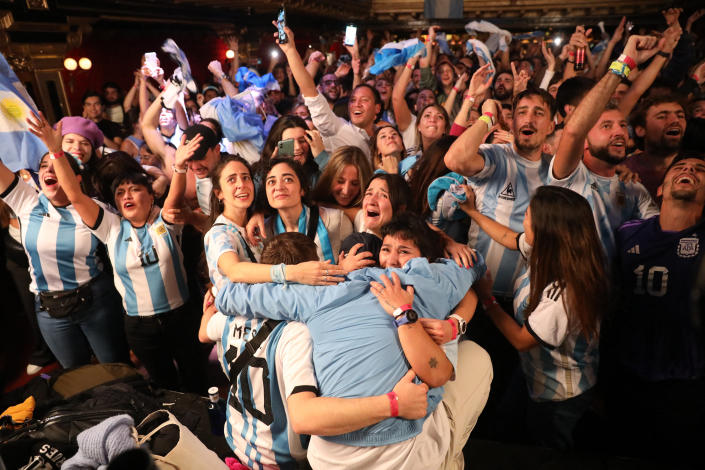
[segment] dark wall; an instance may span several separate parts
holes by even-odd
[[[187,29],[176,26],[172,28],[154,28],[147,26],[143,28],[110,29],[97,26],[91,34],[85,38],[81,47],[72,50],[66,55],[77,60],[82,57],[88,57],[93,63],[91,70],[85,71],[78,69],[72,72],[64,70],[63,74],[72,114],[82,114],[82,95],[88,90],[100,90],[104,82],[111,81],[118,83],[125,93],[134,83],[133,71],[139,69],[141,57],[145,52],[156,52],[167,77],[171,75],[176,65],[160,47],[166,38],[173,38],[188,57],[194,77],[199,85],[209,79],[208,64],[213,59],[225,61],[226,45],[212,31]],[[69,85],[73,81],[73,91]]]

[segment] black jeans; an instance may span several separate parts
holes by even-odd
[[[129,346],[143,364],[153,381],[161,387],[173,390],[183,390],[196,393],[206,394],[206,359],[202,352],[197,339],[199,317],[195,315],[190,302],[171,311],[151,316],[125,316],[125,330]],[[174,364],[178,364],[178,372]]]

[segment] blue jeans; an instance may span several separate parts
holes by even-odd
[[[102,274],[91,285],[92,301],[85,304],[76,311],[63,318],[54,318],[40,308],[39,296],[35,296],[35,308],[41,333],[52,352],[64,368],[74,367],[90,363],[93,352],[100,362],[129,362],[128,350],[124,332],[121,298],[115,289],[110,276]]]

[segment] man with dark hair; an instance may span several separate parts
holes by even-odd
[[[609,102],[622,77],[613,71],[621,72],[621,62],[617,60],[598,84],[593,87],[579,103],[566,123],[558,149],[549,169],[549,183],[571,189],[586,198],[592,208],[597,229],[609,260],[615,253],[615,230],[628,220],[648,218],[658,214],[658,210],[647,190],[639,183],[628,183],[620,181],[615,172],[615,167],[625,159],[628,136],[626,119],[616,105]],[[632,35],[624,48],[625,60],[632,60],[637,64],[644,61],[655,42],[652,38]]]
[[[631,171],[638,174],[641,180],[652,196],[656,199],[656,191],[664,176],[667,169],[678,153],[686,127],[685,110],[679,99],[670,95],[658,95],[647,98],[636,113],[632,123],[637,137],[643,139],[643,151],[632,155],[626,160],[626,164]]]
[[[397,395],[399,416],[411,420],[423,417],[426,412],[428,386],[412,383],[413,373],[409,372],[387,390],[377,395],[358,398],[320,397],[311,359],[312,350],[311,337],[302,323],[247,318],[243,316],[227,316],[216,312],[214,308],[206,308],[202,319],[198,338],[203,342],[217,341],[219,354],[223,369],[230,379],[231,389],[228,395],[227,422],[224,428],[225,438],[240,460],[252,468],[294,468],[296,461],[305,462],[308,442],[300,433],[326,435],[352,432],[392,417],[387,392]],[[268,264],[293,264],[318,260],[317,248],[313,241],[303,233],[287,232],[265,241],[260,262]],[[253,430],[247,435],[240,430]]]
[[[324,74],[318,86],[318,90],[320,93],[326,100],[331,108],[332,109],[340,97],[341,93],[341,86],[338,77],[332,73]]]
[[[487,133],[492,127],[501,110],[500,104],[494,100],[486,100],[482,106],[483,115],[453,143],[445,156],[445,162],[449,170],[454,171],[466,177],[477,195],[478,207],[481,212],[518,232],[522,231],[522,221],[531,196],[536,188],[546,183],[550,156],[543,153],[543,146],[548,135],[552,133],[554,128],[555,100],[544,89],[523,90],[514,100],[513,127],[514,142],[507,144],[482,144]],[[470,244],[483,254],[494,281],[493,292],[511,304],[514,282],[520,273],[518,252],[507,250],[473,224],[469,233]]]
[[[189,161],[188,166],[193,173],[196,179],[196,193],[199,206],[205,215],[210,215],[210,197],[212,190],[212,184],[209,176],[210,172],[217,164],[220,158],[220,144],[215,131],[206,123],[202,123],[189,127],[184,133],[185,139],[183,144],[187,144],[192,139],[198,135],[202,135],[203,139]]]
[[[96,123],[104,135],[104,146],[115,150],[119,149],[123,139],[123,134],[120,126],[113,122],[103,118],[104,110],[102,98],[96,91],[89,91],[84,94],[83,101],[83,117]]]
[[[618,258],[617,267],[620,305],[610,322],[605,324],[603,364],[611,366],[608,375],[608,409],[612,429],[619,438],[621,450],[648,459],[655,454],[669,462],[668,466],[675,468],[703,468],[701,447],[705,439],[705,337],[703,327],[703,311],[693,312],[690,307],[691,294],[704,251],[701,242],[705,242],[705,161],[702,152],[675,156],[657,192],[663,196],[660,216],[625,223],[617,233]]]
[[[513,74],[507,70],[499,70],[495,76],[493,85],[494,97],[496,100],[503,104],[507,103],[511,104],[513,96],[514,82]]]
[[[121,126],[124,126],[124,115],[122,99],[120,88],[115,82],[105,82],[102,88],[105,112],[109,120]]]
[[[218,292],[216,303],[220,312],[247,316],[264,315],[273,319],[290,319],[306,322],[314,344],[313,358],[319,389],[323,397],[366,397],[386,392],[412,369],[431,389],[428,393],[429,409],[426,417],[416,420],[388,419],[352,432],[334,433],[324,439],[313,435],[307,457],[314,469],[362,468],[391,469],[407,468],[412,469],[440,468],[444,461],[462,459],[462,447],[486,399],[489,386],[489,357],[473,343],[464,342],[482,358],[476,365],[463,362],[465,370],[455,366],[457,343],[447,343],[441,349],[417,321],[418,317],[444,319],[449,312],[466,294],[471,285],[485,269],[480,259],[470,271],[450,262],[430,263],[425,257],[434,253],[422,253],[414,241],[403,238],[403,234],[413,234],[418,226],[407,224],[401,218],[382,243],[390,250],[379,254],[383,266],[402,266],[398,269],[367,268],[350,273],[347,281],[333,286],[321,286],[260,284],[250,285],[229,283]],[[449,393],[448,402],[439,389],[456,370],[457,375],[473,371],[453,385],[465,393]],[[412,293],[413,305],[388,305],[403,290]],[[390,395],[390,405],[394,411],[397,399]],[[401,289],[401,283],[414,288]],[[448,413],[453,416],[453,423],[448,418]]]
[[[286,44],[278,44],[286,56],[294,77],[301,90],[305,103],[309,110],[314,125],[320,132],[326,150],[332,153],[337,148],[344,145],[353,145],[359,147],[369,158],[370,154],[369,141],[374,132],[374,125],[382,109],[382,103],[379,94],[375,88],[364,84],[356,86],[349,99],[348,107],[350,122],[338,117],[332,110],[328,100],[316,87],[313,79],[305,67],[300,55],[294,46],[293,33],[290,29],[286,28],[289,40]]]

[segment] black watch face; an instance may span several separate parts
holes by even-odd
[[[413,310],[409,310],[405,312],[403,313],[405,313],[409,323],[413,323],[417,321],[418,319],[418,314]]]

